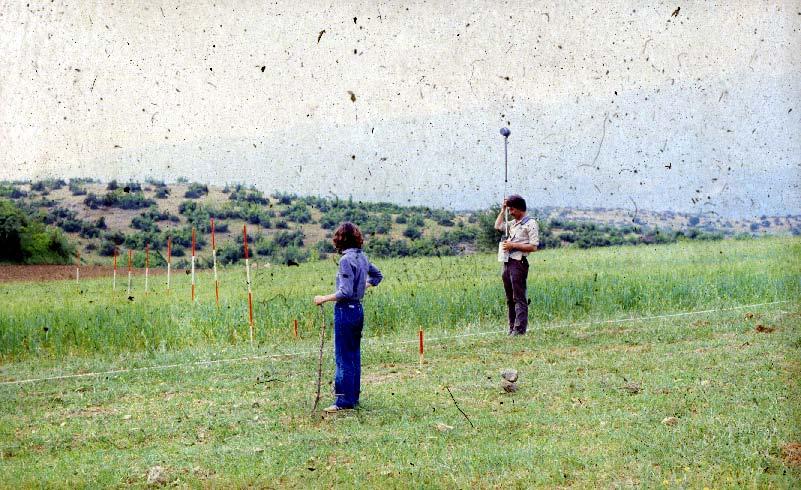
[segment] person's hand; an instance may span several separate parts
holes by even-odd
[[[504,211],[507,207],[507,199],[505,198],[502,203],[501,210]]]
[[[507,240],[505,241],[504,241],[502,246],[505,251],[511,251],[515,250],[516,245],[512,242]]]
[[[374,286],[368,281],[366,281],[366,289],[368,289]]]
[[[318,306],[324,303],[325,303],[325,296],[318,295],[314,297],[314,301],[315,305],[319,305]]]

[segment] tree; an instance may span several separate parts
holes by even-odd
[[[478,215],[479,229],[477,240],[477,246],[484,251],[488,251],[497,250],[498,244],[501,240],[503,236],[503,232],[495,229],[494,226],[497,215],[500,211],[500,208],[493,208]]]
[[[27,225],[27,219],[20,209],[11,202],[4,199],[0,201],[0,261],[21,262],[23,258],[23,254],[21,240],[21,235],[24,229]]]
[[[53,227],[46,227],[44,223],[28,216],[14,202],[4,199],[0,199],[0,261],[31,264],[67,263],[71,260],[74,253],[74,248],[67,240],[61,231]]]

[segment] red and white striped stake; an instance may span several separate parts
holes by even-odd
[[[191,262],[191,299],[194,303],[195,299],[195,272],[196,250],[196,241],[195,228],[192,228],[192,239]]]
[[[144,288],[145,290],[145,294],[148,294],[148,290],[149,264],[149,243],[146,243],[145,252],[145,284]]]
[[[129,295],[131,294],[132,272],[132,256],[133,252],[130,248],[128,251],[128,277],[127,294]]]
[[[246,225],[243,225],[243,232],[244,250],[246,273],[248,296],[249,323],[250,327],[250,339],[251,347],[253,344],[254,329],[253,314],[252,294],[251,283],[251,277],[249,263],[249,255]]]
[[[170,289],[171,269],[171,237],[168,237],[167,242],[167,291],[171,290]]]
[[[219,308],[219,284],[217,268],[216,251],[215,231],[215,227],[214,218],[211,218],[211,235],[212,243],[213,265],[213,270],[215,285],[215,298],[216,304]]]
[[[113,278],[112,287],[113,291],[116,291],[117,266],[118,247],[116,246],[114,247],[113,258]]]
[[[424,334],[422,329],[420,329],[419,332],[419,363],[422,365],[424,361]]]
[[[76,284],[80,283],[79,282],[80,274],[80,251],[76,249]]]

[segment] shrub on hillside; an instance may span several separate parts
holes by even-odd
[[[299,230],[294,231],[284,231],[278,232],[274,235],[273,239],[279,247],[286,247],[293,245],[301,248],[304,244],[305,234]]]
[[[70,181],[69,186],[70,193],[74,196],[81,196],[87,194],[86,187],[80,183],[72,181]]]
[[[149,207],[155,205],[155,201],[151,199],[145,198],[143,192],[131,192],[127,193],[118,189],[108,193],[102,198],[90,192],[84,200],[85,204],[92,209],[97,209],[101,207],[117,207],[123,209],[140,209]]]
[[[262,205],[270,204],[269,203],[268,199],[264,197],[263,193],[254,187],[250,189],[246,189],[239,185],[237,185],[235,189],[229,195],[229,200],[237,202],[245,202]]]
[[[302,224],[311,222],[311,213],[305,203],[301,202],[295,202],[282,212],[281,216],[286,218],[287,220]]]
[[[417,227],[410,224],[403,233],[404,236],[413,240],[418,239],[422,237],[422,231]]]
[[[309,251],[294,245],[290,245],[279,252],[277,259],[278,262],[286,264],[293,262],[299,263],[307,261],[310,255]]]
[[[277,200],[278,204],[284,205],[288,205],[292,203],[293,199],[297,199],[297,196],[293,194],[283,193],[275,193],[271,196]]]
[[[200,198],[209,193],[208,186],[203,184],[195,183],[191,183],[184,195],[185,198],[196,199]]]
[[[139,215],[132,218],[130,226],[135,229],[144,231],[149,232],[159,232],[160,229],[150,216],[143,215]]]
[[[233,264],[244,258],[244,252],[243,247],[231,242],[227,242],[217,249],[217,255],[218,259],[221,264]]]
[[[12,201],[0,198],[0,262],[8,262],[34,264],[61,263],[70,263],[75,249],[67,240],[61,231],[55,228],[48,227],[36,217],[29,216]]]

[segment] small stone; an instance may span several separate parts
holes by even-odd
[[[518,387],[516,383],[504,379],[501,381],[501,385],[505,392],[509,393],[513,393],[517,391]]]
[[[123,420],[129,420],[133,417],[129,414],[127,414],[123,416]]]
[[[639,383],[629,382],[624,385],[623,388],[625,390],[630,394],[636,394],[640,392],[641,390],[641,386]]]
[[[438,431],[442,432],[446,432],[453,429],[455,427],[447,425],[441,422],[438,422],[435,426]]]
[[[676,417],[670,416],[671,417],[667,417],[662,420],[662,424],[666,425],[667,426],[675,426],[679,421]]]
[[[518,371],[513,369],[505,369],[501,374],[502,378],[507,381],[514,383],[518,380]]]
[[[148,485],[165,485],[167,482],[167,476],[166,471],[163,467],[159,466],[154,466],[148,471],[147,482]]]

